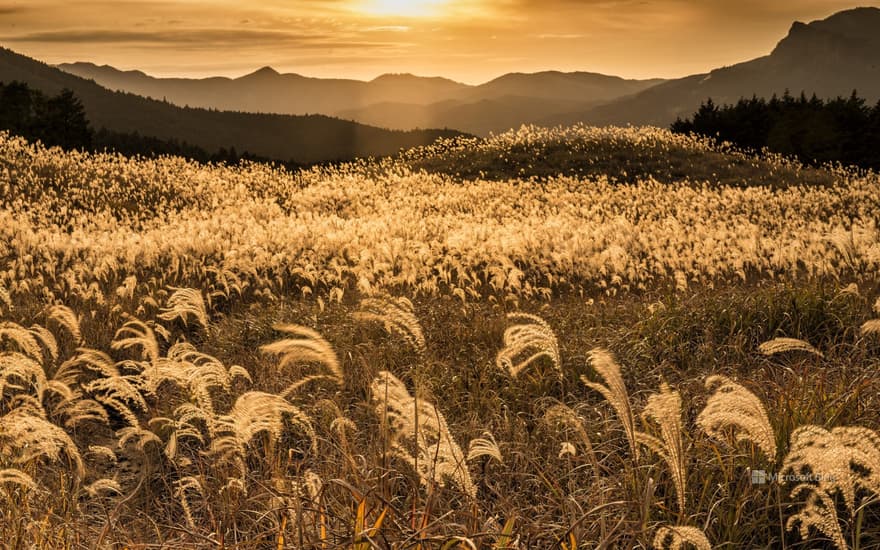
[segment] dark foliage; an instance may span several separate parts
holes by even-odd
[[[829,163],[839,163],[880,170],[880,102],[872,108],[854,91],[850,97],[825,101],[814,96],[808,98],[802,93],[797,99],[787,92],[780,98],[774,95],[769,101],[763,98],[740,99],[735,105],[717,106],[710,97],[691,118],[676,120],[670,129],[679,133],[695,133],[731,142],[740,147],[757,150],[765,148],[775,152],[795,157],[807,164],[819,165]]]
[[[101,128],[96,131],[92,129],[82,104],[72,91],[65,89],[52,98],[38,90],[32,89],[25,83],[14,81],[8,84],[0,83],[0,130],[6,130],[32,141],[38,141],[47,146],[58,146],[66,150],[81,150],[97,152],[109,151],[131,156],[146,156],[173,155],[203,162],[223,162],[231,164],[247,161],[276,163],[291,169],[305,166],[292,160],[282,161],[254,155],[248,152],[238,153],[234,147],[223,148],[211,153],[200,147],[177,139],[163,139],[142,135],[138,132],[121,132]]]
[[[19,82],[12,82],[6,85],[0,82],[0,128],[34,141],[38,140],[49,146],[59,146],[65,149],[89,149],[92,145],[92,133],[82,104],[70,90],[65,89],[56,96],[50,98],[38,91],[30,89],[26,84]]]

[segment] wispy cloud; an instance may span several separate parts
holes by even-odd
[[[15,43],[115,45],[196,51],[215,51],[219,49],[240,48],[251,50],[264,48],[289,49],[302,51],[313,50],[338,50],[359,51],[400,47],[401,43],[375,40],[370,41],[323,34],[305,35],[275,31],[236,29],[191,29],[185,30],[150,31],[73,30],[69,31],[52,31],[0,36],[2,42]]]

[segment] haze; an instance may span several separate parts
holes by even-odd
[[[633,78],[680,77],[767,54],[795,20],[810,21],[856,5],[850,0],[781,0],[770,3],[754,0],[544,0],[540,2],[521,0],[412,0],[271,0],[258,3],[197,0],[172,1],[116,0],[108,1],[0,0],[0,44],[49,63],[84,61],[143,71],[158,76],[240,76],[268,64],[282,72],[295,72],[311,76],[370,79],[384,73],[407,72],[422,75],[440,75],[470,83],[483,82],[504,73],[547,70],[590,71]],[[864,6],[880,6],[880,2],[860,2]]]

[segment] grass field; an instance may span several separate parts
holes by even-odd
[[[880,548],[880,336],[879,180],[875,174],[805,167],[771,155],[754,156],[662,130],[576,127],[551,130],[528,128],[484,140],[447,142],[389,159],[290,173],[259,165],[205,166],[172,158],[140,159],[48,151],[0,133],[0,535],[10,548],[817,548]]]

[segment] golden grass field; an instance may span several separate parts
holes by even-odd
[[[768,153],[753,155],[654,128],[524,128],[484,140],[458,139],[397,156],[293,173],[258,164],[202,165],[176,158],[139,159],[49,150],[0,133],[0,542],[11,548],[786,548],[880,548],[880,299],[880,176],[837,167],[809,168]]]

